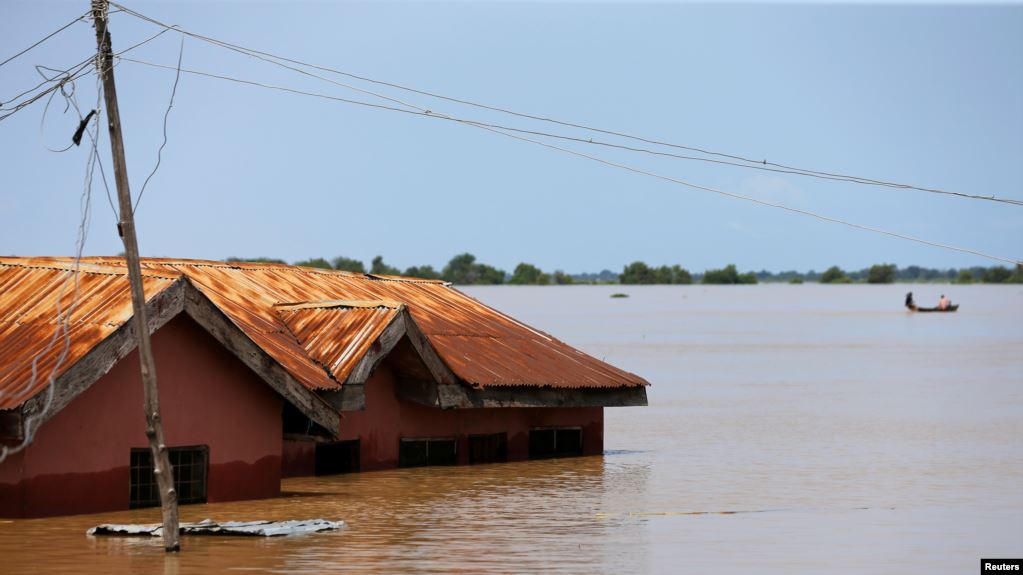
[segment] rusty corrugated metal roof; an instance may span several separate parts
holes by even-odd
[[[343,382],[381,334],[399,313],[400,307],[333,306],[321,307],[308,307],[316,304],[308,304],[300,307],[290,306],[278,306],[278,314],[310,358],[332,375],[336,381]]]
[[[58,377],[132,316],[129,282],[122,268],[85,264],[77,277],[78,303],[70,313],[67,335],[70,345],[64,358],[64,334],[57,319],[58,307],[66,315],[74,298],[76,283],[70,266],[60,262],[25,260],[26,265],[4,265],[11,258],[0,258],[0,409],[9,409],[22,404],[46,387],[50,376]],[[174,279],[147,272],[142,275],[147,300],[170,286]]]
[[[148,299],[183,275],[247,335],[309,389],[336,389],[403,304],[447,367],[464,382],[475,387],[504,386],[546,386],[558,388],[616,388],[648,385],[645,380],[583,353],[484,304],[441,281],[373,275],[275,264],[146,258],[142,263]],[[53,323],[54,310],[53,284],[69,274],[67,258],[0,258],[0,327],[27,324],[10,318],[33,317]],[[84,260],[83,295],[73,319],[86,318],[99,330],[81,331],[73,347],[88,350],[131,316],[130,298],[122,258],[88,258]],[[0,393],[24,380],[24,363],[42,346],[13,343],[27,339],[37,343],[45,334],[23,327],[0,336]],[[83,352],[65,362],[69,366]],[[18,368],[9,368],[16,356]],[[0,397],[0,409],[9,404]]]

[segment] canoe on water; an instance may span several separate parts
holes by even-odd
[[[958,304],[953,304],[943,309],[938,307],[933,307],[925,308],[927,307],[907,306],[911,311],[920,312],[956,312],[959,306]]]

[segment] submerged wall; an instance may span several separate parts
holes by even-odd
[[[256,375],[189,318],[178,315],[152,336],[159,383],[165,436],[169,446],[207,445],[209,450],[207,497],[209,502],[270,497],[280,494],[282,400]],[[131,448],[147,448],[138,354],[133,352],[40,428],[31,447],[0,464],[0,517],[30,517],[120,510],[129,508],[129,465]]]
[[[468,464],[468,437],[474,434],[507,433],[508,461],[528,459],[529,429],[536,427],[582,427],[583,455],[597,455],[603,452],[603,407],[569,408],[502,408],[442,410],[398,399],[395,392],[395,377],[385,361],[365,384],[366,408],[362,411],[342,413],[340,440],[360,439],[360,462],[362,472],[398,467],[400,438],[457,438],[458,464]],[[311,442],[284,441],[284,476],[311,475],[315,467],[315,448]]]

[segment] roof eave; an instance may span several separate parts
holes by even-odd
[[[608,407],[647,406],[646,386],[633,386],[594,388],[565,388],[530,386],[491,386],[475,389],[463,384],[440,384],[433,382],[411,381],[398,381],[397,392],[399,398],[428,406],[447,409],[502,408]]]
[[[146,301],[150,334],[154,333],[180,314],[184,312],[283,397],[311,420],[332,435],[336,435],[340,428],[340,416],[323,399],[291,377],[285,369],[257,345],[186,278],[182,277]],[[116,330],[97,344],[83,357],[59,376],[53,384],[27,400],[18,407],[5,413],[5,419],[22,421],[31,417],[36,429],[58,413],[136,348],[134,324],[129,318]]]

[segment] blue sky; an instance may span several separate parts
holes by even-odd
[[[133,2],[127,6],[166,22],[244,46],[464,99],[628,133],[787,164],[971,193],[1023,199],[1023,6],[832,4],[551,3]],[[367,261],[378,254],[397,267],[426,264],[440,267],[454,254],[470,250],[481,260],[509,270],[521,261],[572,272],[617,269],[636,259],[700,270],[735,262],[741,269],[861,268],[877,262],[945,267],[995,264],[984,259],[876,235],[667,183],[465,126],[183,74],[170,118],[163,161],[136,213],[143,255],[219,259],[231,256],[270,256],[288,260],[345,255]],[[687,181],[893,231],[1016,259],[1023,258],[1023,207],[689,162],[571,143],[573,149]],[[0,123],[0,254],[70,254],[73,250],[87,149],[56,154],[43,147],[64,147],[78,120],[55,100],[41,129],[41,103]],[[132,188],[136,192],[155,162],[174,73],[124,61],[116,70]],[[372,98],[191,39],[185,42],[183,67],[336,96]],[[92,28],[82,22],[0,69],[0,100],[38,83],[34,63],[62,68],[88,57],[96,46]],[[8,57],[85,11],[89,2],[12,1],[0,26],[0,60]],[[580,136],[582,132],[387,89],[386,94],[444,114]],[[113,254],[122,250],[101,185],[95,186],[86,254]],[[111,26],[115,50],[142,40],[159,29],[125,14],[114,14]],[[180,36],[168,33],[132,53],[135,58],[172,65],[176,62]],[[96,99],[91,77],[76,85],[82,106]],[[101,141],[105,168],[111,170],[105,129]]]

